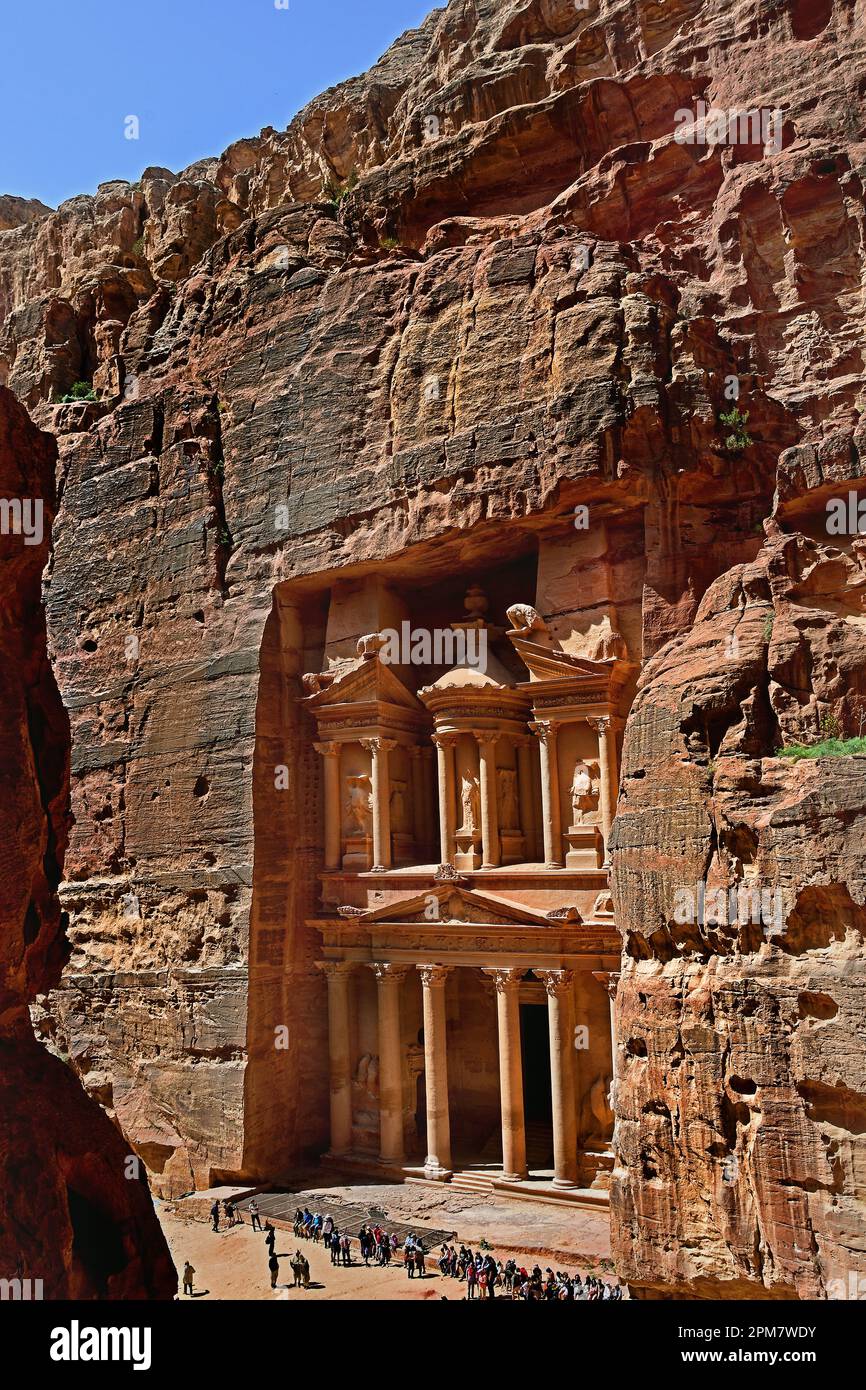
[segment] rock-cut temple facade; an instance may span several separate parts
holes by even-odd
[[[429,610],[379,578],[369,578],[331,590],[322,670],[304,675],[302,704],[309,718],[321,769],[324,859],[320,908],[309,924],[322,938],[317,965],[327,980],[330,1159],[446,1179],[473,1165],[505,1185],[534,1180],[561,1189],[595,1189],[603,1201],[611,1169],[613,1056],[610,1010],[620,958],[609,886],[609,840],[616,805],[622,730],[636,671],[610,605],[579,624],[525,602],[527,595],[500,583],[496,601],[474,583],[450,623],[430,627]],[[378,630],[356,634],[361,613],[379,618]]]

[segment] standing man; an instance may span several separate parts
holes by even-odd
[[[265,1242],[268,1248],[269,1255],[273,1255],[276,1236],[275,1227],[267,1220],[264,1227],[265,1233]]]
[[[251,1219],[252,1230],[255,1231],[257,1228],[260,1232],[262,1229],[258,1205],[254,1198],[250,1203],[248,1208]]]
[[[185,1263],[183,1271],[183,1293],[189,1296],[193,1296],[193,1277],[196,1271],[188,1260]]]
[[[219,1201],[215,1200],[211,1208],[212,1228],[215,1233],[219,1230],[219,1224],[220,1208]]]
[[[271,1288],[275,1289],[279,1270],[279,1261],[274,1252],[272,1252],[268,1261],[271,1278]]]

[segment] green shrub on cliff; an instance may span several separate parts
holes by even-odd
[[[719,422],[729,428],[730,432],[726,437],[724,441],[725,448],[732,452],[739,452],[750,446],[753,442],[747,428],[749,416],[749,411],[742,413],[735,406],[730,412],[722,412],[719,416]]]
[[[841,756],[857,754],[866,755],[866,736],[847,739],[831,738],[810,746],[797,744],[782,748],[777,751],[777,756],[798,760],[807,758],[811,759],[828,756]]]
[[[67,393],[60,397],[60,403],[70,403],[84,401],[94,401],[98,398],[91,383],[84,381],[76,381]]]

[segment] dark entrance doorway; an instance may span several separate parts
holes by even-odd
[[[527,1161],[530,1168],[548,1168],[552,1162],[552,1107],[548,1015],[547,1005],[530,1003],[520,1005],[522,1060],[526,1130]]]

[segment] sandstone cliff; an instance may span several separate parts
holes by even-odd
[[[57,983],[66,952],[58,892],[68,831],[69,725],[49,663],[39,584],[48,553],[54,506],[55,442],[35,429],[10,392],[0,389],[0,498],[42,504],[42,516],[32,511],[24,532],[5,531],[0,540],[0,763],[3,769],[3,794],[0,806],[0,1278],[40,1281],[45,1298],[170,1297],[176,1286],[174,1270],[151,1205],[143,1170],[130,1177],[127,1145],[94,1101],[85,1096],[74,1073],[35,1040],[27,1008],[36,995]]]
[[[862,0],[642,0],[577,7],[569,0],[454,0],[396,43],[369,74],[326,92],[281,132],[269,130],[177,175],[157,168],[0,233],[0,374],[59,439],[62,492],[48,602],[56,670],[73,728],[73,827],[63,890],[74,954],[43,1025],[118,1119],[166,1192],[180,1192],[223,1175],[276,1176],[326,1141],[323,985],[312,969],[321,789],[296,697],[321,645],[321,589],[340,577],[484,570],[588,504],[592,544],[556,583],[573,607],[612,598],[633,659],[651,659],[669,640],[722,630],[724,600],[771,564],[760,526],[775,506],[798,566],[816,515],[802,499],[861,482],[864,58]],[[720,1219],[675,1212],[671,1187],[681,1176],[704,1194],[707,1175],[642,1104],[624,1061],[616,1222],[623,1269],[648,1291],[745,1287],[820,1292],[844,1256],[852,1179],[843,1154],[832,1178],[800,1171],[797,1243],[808,1223],[828,1252],[794,1271],[776,1234],[745,1255]],[[644,991],[637,976],[658,971],[659,1020],[711,985],[719,956],[696,940],[686,957],[638,931],[651,854],[680,852],[651,844],[653,789],[638,722],[628,737],[627,768],[646,772],[646,815],[627,775],[616,882],[626,952],[619,1008],[624,1048]],[[779,653],[772,706],[762,650],[719,667],[718,721],[743,707],[747,789],[776,738],[842,708],[843,684],[862,690],[862,656],[822,689],[816,664]],[[711,1068],[755,970],[778,982],[761,1008],[791,1011],[792,992],[838,998],[809,946],[790,959],[783,945],[747,943],[723,956],[733,995],[714,994],[706,1066],[684,1066],[677,1103],[724,1105]],[[760,1072],[778,1066],[799,1163],[835,1100],[808,1088],[833,1087],[848,1015],[828,1025],[805,1016],[797,1036],[823,1055],[782,1062],[775,1040]],[[712,731],[666,714],[653,757],[682,774],[680,740],[704,760],[688,794],[699,877],[727,772]],[[720,108],[779,110],[778,148],[677,143],[676,113],[702,99]],[[818,774],[829,819],[853,816],[845,843],[815,850],[846,942],[859,920],[838,887],[858,851],[854,762]],[[756,1230],[787,1196],[754,1147],[755,1180],[726,1108],[721,1143],[742,1165],[733,1193]],[[796,857],[815,768],[773,765],[773,797],[790,811],[778,839]],[[649,670],[634,720],[649,720],[654,689],[678,711],[676,657]],[[735,379],[751,439],[732,449],[719,422]],[[677,1046],[657,1022],[655,1101],[675,1111],[665,1049]],[[97,402],[52,405],[78,378],[93,381]],[[639,1134],[658,1131],[654,1177],[643,1167]],[[758,1087],[755,1042],[734,1075]],[[289,796],[274,794],[274,765],[293,770]],[[771,879],[802,894],[801,864]],[[274,1027],[288,1026],[291,1048],[274,1053]],[[849,581],[828,559],[840,594]]]

